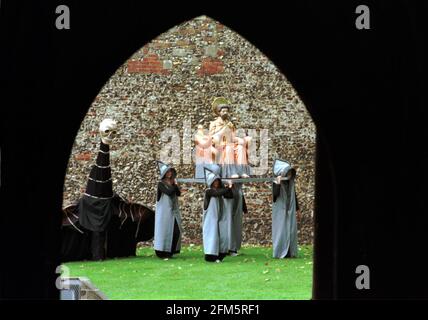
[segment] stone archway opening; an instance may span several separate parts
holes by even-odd
[[[74,144],[68,167],[64,189],[64,207],[78,199],[85,187],[90,168],[97,154],[99,146],[98,125],[103,118],[114,118],[119,124],[119,135],[111,149],[111,163],[114,191],[129,201],[140,203],[154,209],[156,201],[156,185],[158,174],[155,161],[161,159],[174,164],[181,177],[194,177],[193,146],[192,136],[198,124],[202,124],[206,129],[214,117],[211,110],[211,101],[218,96],[227,97],[232,103],[232,118],[238,128],[250,130],[254,140],[249,158],[254,173],[263,176],[272,176],[272,163],[275,158],[286,159],[297,169],[296,190],[301,210],[298,226],[299,244],[313,244],[313,220],[315,188],[315,146],[316,130],[308,111],[289,81],[264,54],[237,33],[209,17],[201,16],[172,28],[138,50],[116,71],[96,97],[82,123]],[[243,217],[243,244],[267,246],[271,244],[271,183],[245,185],[244,189],[249,213]],[[201,244],[201,207],[204,186],[186,186],[180,201],[183,221],[183,244]]]

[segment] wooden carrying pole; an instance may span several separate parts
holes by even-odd
[[[247,183],[268,182],[273,182],[278,178],[274,177],[262,177],[258,178],[221,178],[221,181],[225,183],[230,183],[228,182],[237,183]],[[177,181],[179,183],[190,183],[188,184],[195,183],[205,183],[205,179],[199,178],[178,178]],[[282,177],[281,180],[290,180],[286,177]]]

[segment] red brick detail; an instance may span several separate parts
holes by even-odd
[[[197,71],[200,76],[217,74],[222,73],[224,70],[224,66],[222,61],[218,59],[212,58],[203,58],[201,68]]]
[[[89,152],[85,152],[75,155],[75,159],[78,161],[89,161],[91,158],[91,153]]]
[[[158,74],[169,74],[171,70],[164,69],[163,66],[163,62],[159,60],[159,59],[158,55],[154,53],[151,53],[144,57],[142,61],[134,60],[132,60],[128,61],[128,73],[142,73],[151,74],[149,73]]]

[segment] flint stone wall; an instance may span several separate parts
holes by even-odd
[[[231,113],[236,127],[251,129],[254,141],[250,163],[262,176],[272,176],[272,160],[276,158],[287,160],[297,168],[296,188],[303,218],[298,223],[300,243],[312,243],[313,237],[314,170],[315,150],[315,128],[309,115],[298,95],[287,80],[267,57],[240,35],[208,17],[199,17],[169,30],[143,47],[119,68],[102,89],[92,104],[78,132],[69,162],[64,189],[64,207],[78,199],[84,190],[90,169],[95,160],[99,146],[98,124],[105,118],[114,118],[119,124],[119,135],[111,147],[111,162],[114,190],[128,200],[144,204],[154,209],[155,205],[158,174],[155,160],[160,159],[173,161],[180,177],[194,177],[191,149],[194,145],[191,137],[199,123],[209,128],[209,122],[216,119],[211,110],[211,103],[214,97],[224,96],[231,100],[233,107]],[[246,184],[244,190],[249,211],[243,221],[243,243],[267,245],[271,244],[271,184]],[[204,185],[182,185],[183,193],[180,202],[184,230],[183,242],[201,244],[201,231],[203,192]],[[167,146],[171,148],[174,157],[164,158],[169,155],[162,152]],[[266,164],[258,156],[267,151]],[[176,139],[169,138],[168,134],[176,134]]]

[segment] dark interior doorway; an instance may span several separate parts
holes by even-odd
[[[203,10],[193,7],[177,9],[155,5],[149,9],[144,2],[131,1],[115,6],[105,3],[75,3],[68,0],[72,16],[71,30],[55,30],[55,5],[33,3],[24,5],[1,1],[1,30],[6,33],[2,64],[4,87],[1,122],[1,252],[7,263],[0,263],[0,296],[6,298],[57,298],[55,269],[59,265],[58,250],[63,178],[74,137],[91,102],[109,77],[139,47],[170,27],[203,13],[221,22],[248,39],[271,59],[289,79],[310,111],[318,129],[316,193],[314,278],[313,299],[422,298],[428,297],[426,269],[428,265],[423,259],[417,259],[425,249],[428,221],[426,197],[427,160],[428,154],[424,149],[427,137],[426,75],[426,4],[408,5],[403,2],[379,2],[371,6],[373,29],[366,32],[355,29],[355,8],[360,3],[334,4],[295,1],[284,8],[251,8],[243,14],[241,10]],[[371,272],[371,290],[358,290],[355,285],[357,265],[367,265]]]

